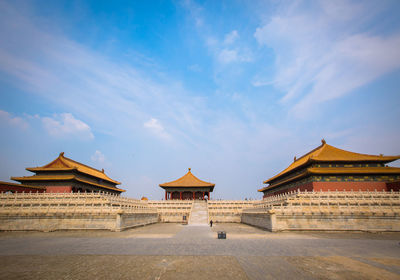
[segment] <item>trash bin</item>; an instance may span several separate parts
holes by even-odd
[[[218,239],[226,239],[226,232],[224,231],[218,231]]]

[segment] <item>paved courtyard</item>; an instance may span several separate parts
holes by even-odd
[[[220,224],[213,227],[205,226],[186,226],[178,224],[156,224],[120,232],[97,231],[53,232],[46,233],[36,232],[0,232],[0,279],[209,279],[373,279],[400,279],[400,233],[272,233],[242,224]],[[217,233],[220,229],[227,232],[227,240],[217,240]]]

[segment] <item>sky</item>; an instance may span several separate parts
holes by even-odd
[[[400,155],[400,1],[240,1],[72,1],[10,1],[0,0],[0,180],[9,181],[11,176],[27,176],[31,174],[24,168],[45,165],[64,152],[67,157],[105,171],[107,175],[120,182],[128,197],[162,199],[164,195],[158,184],[174,180],[184,175],[189,167],[197,178],[217,184],[211,198],[230,199],[260,199],[263,182],[288,166],[293,160],[320,145],[322,139],[339,148],[360,153],[394,155]]]

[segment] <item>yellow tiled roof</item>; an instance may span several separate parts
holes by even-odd
[[[188,171],[185,175],[178,179],[174,181],[165,183],[158,185],[161,187],[213,187],[216,185],[215,184],[203,181],[194,176],[191,172],[191,171],[190,167]]]
[[[125,190],[114,187],[111,187],[99,184],[84,180],[77,178],[73,178],[77,181],[91,185],[94,185],[99,187],[108,189],[117,191],[121,192],[125,192]]]
[[[310,173],[306,172],[308,171],[306,170],[297,175],[292,177],[279,182],[277,184],[269,185],[258,190],[260,192],[262,192],[268,189],[271,189],[281,185],[295,180],[304,177]]]
[[[15,177],[11,177],[11,179],[17,181],[21,182],[26,181],[58,181],[73,180],[87,184],[92,185],[94,185],[103,188],[117,191],[121,192],[125,192],[125,190],[114,187],[107,186],[92,182],[80,179],[73,175],[66,175],[46,176],[35,175],[33,176]]]
[[[86,165],[73,160],[64,156],[63,151],[57,158],[48,164],[41,167],[30,168],[26,168],[27,170],[32,171],[50,171],[48,170],[58,171],[73,170],[75,169],[82,173],[84,173],[110,182],[119,185],[121,183],[110,178],[104,173],[104,170],[101,171]]]
[[[373,155],[361,154],[348,151],[337,148],[327,144],[323,139],[321,145],[298,159],[294,159],[296,160],[284,170],[278,174],[267,180],[263,183],[269,183],[279,177],[288,173],[293,170],[305,165],[310,162],[360,162],[364,161],[379,162],[387,163],[395,160],[400,159],[400,156],[393,156]]]

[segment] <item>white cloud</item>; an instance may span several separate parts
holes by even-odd
[[[194,72],[201,72],[202,70],[202,69],[198,64],[195,64],[191,65],[187,68],[190,68],[188,69]]]
[[[193,127],[193,120],[201,117],[203,110],[208,111],[203,100],[184,88],[181,82],[170,78],[155,65],[146,64],[146,68],[141,68],[131,61],[127,61],[115,63],[105,55],[90,49],[79,43],[68,38],[63,34],[39,25],[10,4],[0,2],[0,11],[5,12],[0,19],[0,64],[0,71],[11,78],[6,80],[12,85],[32,94],[48,103],[64,108],[64,110],[91,122],[99,132],[111,135],[126,135],[127,130],[143,130],[143,123],[149,115],[161,113],[163,118],[174,124],[168,129],[175,135],[180,135],[179,139],[185,139],[189,133],[188,127]],[[53,121],[48,120],[49,125],[58,126]],[[29,52],[25,49],[29,44]],[[14,34],[10,38],[7,34]],[[16,23],[11,25],[7,22]]]
[[[187,0],[182,3],[189,13],[198,31],[202,36],[205,44],[216,63],[215,72],[220,73],[222,68],[231,63],[248,62],[253,61],[253,55],[251,51],[244,42],[237,42],[240,36],[237,30],[233,30],[222,37],[220,34],[216,35],[210,32],[211,27],[206,24],[203,13],[203,8],[195,2]],[[201,24],[197,24],[200,20]]]
[[[46,117],[42,117],[42,122],[45,128],[50,135],[57,137],[65,137],[74,136],[78,137],[82,139],[93,139],[94,137],[89,126],[81,120],[75,119],[73,115],[69,113],[62,113],[64,114],[54,115],[54,118]]]
[[[29,126],[28,122],[22,118],[20,117],[15,117],[13,116],[9,113],[5,111],[1,110],[0,111],[0,121],[5,123],[13,127],[17,127],[23,129],[27,129]]]
[[[349,94],[355,89],[365,85],[390,72],[400,67],[400,53],[398,49],[400,42],[400,32],[378,36],[366,31],[364,25],[377,13],[371,3],[363,5],[347,1],[339,1],[332,5],[327,1],[315,2],[314,8],[304,8],[301,1],[280,10],[284,11],[274,16],[268,23],[258,28],[254,35],[259,44],[273,48],[276,55],[276,75],[272,78],[256,79],[252,85],[259,86],[272,84],[285,93],[281,101],[286,104],[295,103],[291,111],[297,116],[307,116],[313,106]]]
[[[238,55],[236,50],[223,49],[219,54],[218,56],[218,60],[222,63],[228,63],[233,62],[238,60]]]
[[[224,41],[225,42],[223,43],[228,45],[234,43],[239,37],[237,30],[233,30],[233,31],[225,35]]]
[[[101,151],[97,150],[96,150],[94,154],[91,156],[91,160],[94,162],[99,163],[104,163],[105,161],[105,157],[103,153]]]
[[[144,123],[144,127],[151,131],[154,134],[159,137],[163,139],[170,139],[170,135],[167,133],[162,125],[157,119],[153,118],[150,119],[150,120]]]
[[[189,0],[185,0],[180,2],[182,6],[183,6],[189,11],[190,15],[194,21],[197,27],[201,27],[204,25],[204,21],[202,17],[201,16],[202,8],[193,1]]]
[[[46,131],[51,135],[57,137],[64,137],[73,136],[82,139],[93,139],[94,137],[89,126],[82,121],[74,118],[72,114],[68,113],[60,114],[55,114],[53,118],[47,117],[41,117],[38,115],[33,115],[23,114],[23,117],[16,117],[5,111],[0,110],[0,122],[3,122],[10,126],[19,128],[24,130],[31,126],[35,128],[37,126],[38,122],[42,124]]]
[[[235,49],[230,49],[224,48],[226,49],[223,49],[219,52],[217,57],[219,62],[222,64],[227,64],[235,62],[248,62],[252,61],[252,57],[250,53],[247,53],[242,50],[241,52]]]

